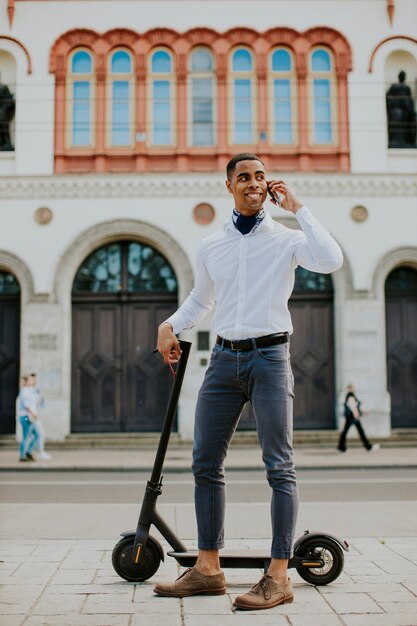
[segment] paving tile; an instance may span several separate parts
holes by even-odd
[[[318,615],[316,614],[312,615],[307,613],[303,615],[290,615],[288,619],[290,620],[291,626],[341,626],[341,622],[338,616],[333,614],[322,614]]]
[[[342,593],[328,594],[326,597],[327,601],[337,614],[362,613],[382,613],[383,611],[367,594],[358,592],[360,593],[352,593],[346,594]]]
[[[240,611],[239,613],[226,615],[222,615],[221,619],[217,620],[219,626],[288,626],[288,621],[284,615],[280,615],[272,614],[269,610],[268,613],[258,611],[256,614],[254,612],[244,613]],[[214,626],[214,620],[212,615],[185,615],[184,622],[184,626]]]
[[[40,595],[44,589],[44,585],[25,585],[23,593],[18,585],[8,585],[6,584],[1,587],[0,592],[0,602],[7,604],[17,604],[21,602],[24,597],[25,601],[33,603]]]
[[[92,583],[96,575],[96,571],[92,569],[88,570],[81,570],[75,569],[71,570],[67,569],[65,570],[61,570],[56,572],[53,577],[51,582],[54,584],[63,584],[72,585],[87,584]]]
[[[85,596],[74,594],[68,594],[63,596],[43,595],[35,605],[32,610],[32,615],[66,615],[70,613],[79,613],[85,601]]]
[[[151,625],[150,624],[150,618],[149,614],[138,613],[132,616],[132,620],[129,626],[182,626],[183,623],[180,614],[176,615],[172,614],[168,621],[167,614],[152,613]]]
[[[21,626],[23,623],[25,619],[25,615],[12,615],[5,613],[1,612],[3,613],[0,613],[0,624],[3,626]]]
[[[382,603],[387,602],[396,604],[401,603],[406,603],[415,602],[416,610],[417,612],[417,597],[411,592],[400,585],[392,585],[391,590],[388,584],[387,589],[383,590],[367,591],[370,596],[374,600],[382,606],[381,602]],[[361,591],[365,591],[362,588]]]
[[[416,597],[417,595],[417,580],[406,580],[402,581],[402,586],[403,586],[413,593]]]
[[[417,615],[417,601],[412,602],[380,602],[379,604],[383,610],[387,613],[392,614],[402,614],[404,613],[409,614],[413,613]]]
[[[406,615],[407,614],[401,615],[373,614],[367,615],[343,615],[343,623],[347,626],[417,626],[417,616],[414,611],[412,614]]]
[[[130,615],[125,615],[110,614],[108,615],[88,615],[88,622],[86,622],[86,616],[77,614],[65,615],[54,614],[56,615],[40,616],[41,615],[30,616],[25,623],[25,626],[129,626]],[[10,626],[8,624],[4,626]]]
[[[0,602],[0,616],[9,615],[25,615],[30,609],[33,603],[34,602],[22,602],[18,604]],[[0,619],[4,619],[3,617]],[[1,620],[0,623],[1,625]]]
[[[395,557],[388,559],[375,559],[376,565],[389,574],[398,574],[396,573],[405,574],[403,573],[417,574],[417,565],[411,562],[406,559],[399,557]]]
[[[135,612],[153,615],[152,613],[170,615],[170,614],[177,615],[181,615],[181,606],[180,599],[176,598],[164,598],[154,595],[153,599],[143,600],[139,598],[135,600],[134,604],[135,608]]]
[[[229,614],[231,610],[231,601],[229,595],[225,594],[226,595],[214,596],[197,596],[187,597],[183,599],[183,608],[185,616],[195,614],[201,615],[205,614],[210,615],[218,615]]]
[[[104,594],[127,595],[131,594],[130,586],[127,582],[125,587],[119,584],[96,584],[91,584],[51,584],[47,586],[44,592],[45,595],[74,594],[85,594],[89,595],[98,594]]]
[[[131,597],[123,595],[123,598],[115,596],[112,598],[105,594],[94,594],[96,595],[89,596],[82,609],[81,614],[106,614],[110,613],[121,614],[131,614],[137,612],[137,604],[134,604]]]

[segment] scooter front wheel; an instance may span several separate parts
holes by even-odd
[[[321,559],[324,563],[323,567],[311,567],[305,566],[301,567],[297,567],[297,572],[305,581],[317,586],[329,584],[338,578],[343,569],[344,561],[344,557],[342,549],[333,541],[325,537],[316,537],[305,541],[300,545],[297,551],[297,556],[307,560],[314,560]]]
[[[161,557],[159,545],[153,538],[149,536],[145,546],[142,550],[139,563],[135,564],[132,560],[132,554],[135,538],[133,534],[124,537],[117,543],[113,550],[112,557],[112,563],[115,570],[120,577],[130,582],[142,582],[152,577],[158,569],[161,561]]]

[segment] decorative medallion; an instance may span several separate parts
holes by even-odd
[[[368,211],[365,206],[360,205],[356,205],[358,206],[354,206],[351,210],[351,218],[356,222],[361,223],[367,220],[368,218]]]
[[[199,203],[194,207],[193,212],[193,217],[196,222],[201,225],[208,225],[214,220],[215,216],[215,210],[211,204],[207,203]]]
[[[39,207],[35,212],[35,220],[38,224],[43,225],[49,224],[52,220],[53,216],[52,210],[47,207]]]

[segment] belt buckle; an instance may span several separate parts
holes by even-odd
[[[234,341],[232,340],[230,340],[230,345],[232,350],[237,351],[238,349],[234,347]]]

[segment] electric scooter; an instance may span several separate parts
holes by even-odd
[[[156,510],[157,499],[162,493],[162,469],[168,445],[179,396],[192,343],[180,341],[181,355],[174,377],[174,383],[172,387],[150,480],[147,484],[136,530],[121,532],[121,538],[113,549],[112,558],[113,567],[119,576],[130,582],[142,582],[149,579],[155,574],[164,558],[164,551],[159,541],[149,533],[151,524],[157,529],[172,548],[167,554],[184,567],[192,567],[196,562],[198,552],[188,549],[165,522]],[[305,581],[314,585],[325,585],[336,580],[343,570],[344,562],[344,551],[348,551],[349,546],[347,542],[327,533],[306,530],[303,535],[296,540],[294,546],[294,555],[289,561],[288,568],[294,568]],[[268,570],[270,559],[266,552],[238,551],[221,551],[220,562],[222,568],[254,568]]]

